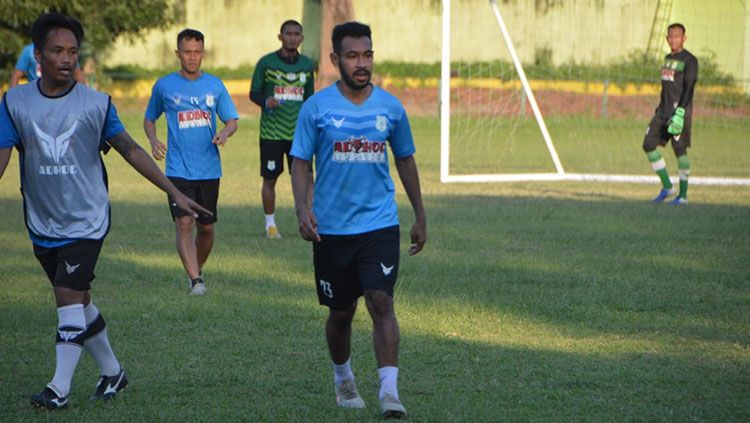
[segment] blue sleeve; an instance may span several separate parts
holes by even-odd
[[[145,114],[145,118],[152,122],[156,122],[156,121],[161,115],[164,112],[161,91],[158,81],[153,86],[151,95]]]
[[[109,140],[125,130],[125,128],[118,115],[114,104],[110,103],[106,118],[101,141],[104,142]]]
[[[221,86],[221,91],[217,103],[217,112],[220,119],[224,122],[234,119],[239,119],[239,116],[231,97],[223,83],[219,82]]]
[[[29,54],[29,50],[28,46],[24,48],[19,56],[15,66],[15,70],[16,69],[25,73],[26,73],[29,68],[29,61],[33,59],[33,47],[31,50],[31,55]]]
[[[407,115],[402,106],[400,109],[401,117],[394,127],[389,141],[394,155],[397,158],[402,158],[410,156],[416,152],[412,133]]]
[[[11,119],[4,100],[0,104],[0,148],[7,148],[14,147],[20,144],[20,137]]]
[[[292,148],[289,155],[305,160],[311,160],[315,151],[315,144],[317,137],[317,126],[314,117],[314,111],[313,102],[307,101],[303,104],[299,113],[293,138]]]

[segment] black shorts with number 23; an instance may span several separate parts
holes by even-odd
[[[398,225],[355,235],[321,235],[321,242],[313,242],[313,257],[318,298],[321,305],[325,305],[334,310],[343,310],[348,308],[362,295],[364,290],[382,290],[392,296],[397,277],[399,262],[399,243],[400,233]]]

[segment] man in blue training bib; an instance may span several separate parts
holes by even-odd
[[[181,211],[195,216],[206,210],[180,193],[125,130],[109,97],[75,81],[73,75],[84,30],[77,20],[55,13],[39,16],[32,28],[36,59],[40,65],[41,78],[34,82],[9,89],[0,105],[0,178],[6,168],[14,146],[19,152],[19,157],[25,220],[35,255],[53,286],[58,315],[56,342],[56,367],[53,379],[43,390],[30,396],[32,404],[51,410],[67,407],[73,375],[83,349],[91,354],[99,368],[100,376],[91,400],[110,400],[129,383],[126,373],[115,356],[108,339],[105,321],[91,299],[90,290],[95,268],[104,239],[110,228],[110,209],[106,173],[101,155],[113,147],[134,168],[155,185],[170,195]]]
[[[370,83],[373,61],[370,27],[357,22],[348,22],[335,27],[332,36],[333,51],[329,59],[339,68],[341,79],[308,99],[302,106],[296,126],[291,153],[293,157],[292,182],[300,233],[304,239],[313,241],[314,268],[319,303],[329,308],[326,337],[332,361],[337,405],[346,408],[364,408],[365,404],[356,387],[350,361],[352,321],[359,297],[363,295],[373,322],[373,336],[381,386],[379,394],[381,412],[384,417],[400,417],[407,413],[399,399],[397,387],[399,332],[393,305],[393,290],[397,277],[399,262],[399,225],[394,185],[389,173],[387,146],[391,148],[399,175],[414,211],[416,220],[411,229],[410,255],[420,252],[426,241],[426,220],[414,154],[415,148],[406,111],[395,97]],[[312,211],[307,201],[310,166],[314,155],[316,176]]]
[[[144,120],[144,130],[149,140],[154,158],[161,160],[166,156],[166,175],[181,192],[212,212],[211,216],[201,216],[197,220],[177,207],[172,198],[168,198],[171,214],[175,224],[177,249],[190,282],[190,294],[195,295],[205,295],[206,288],[202,275],[202,269],[211,251],[214,240],[214,224],[217,220],[217,204],[222,170],[218,147],[226,145],[227,139],[237,131],[239,116],[229,94],[221,80],[200,70],[204,52],[204,35],[195,29],[185,29],[178,34],[176,55],[180,62],[182,69],[159,79],[153,87]],[[166,114],[168,133],[168,147],[157,138],[155,123],[162,113]],[[216,131],[216,115],[225,123],[223,130]]]

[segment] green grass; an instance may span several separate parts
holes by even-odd
[[[498,173],[554,172],[555,168],[536,122],[532,117],[499,120],[471,118],[457,119],[452,122],[451,157],[451,173],[464,174]],[[574,116],[548,119],[546,123],[561,161],[566,171],[576,173],[592,173],[646,175],[652,172],[641,146],[648,121],[621,119],[600,119]],[[692,161],[691,171],[693,176],[750,178],[750,148],[747,144],[745,134],[750,133],[750,120],[710,118],[702,118],[694,124],[692,135],[692,146],[689,151]],[[670,172],[676,173],[676,160],[670,146],[663,150]],[[435,137],[440,137],[436,119],[433,133]]]
[[[691,186],[691,206],[678,208],[648,204],[656,185],[559,183],[439,184],[439,134],[433,119],[414,118],[413,123],[429,225],[429,241],[424,252],[414,257],[403,256],[395,300],[402,334],[400,393],[413,421],[686,421],[690,420],[747,421],[750,417],[750,194],[749,188]],[[77,421],[239,421],[301,421],[377,420],[377,376],[370,335],[371,325],[363,307],[355,318],[353,366],[368,409],[360,411],[338,410],[334,405],[331,371],[322,330],[326,313],[315,298],[310,244],[297,237],[288,178],[279,181],[278,219],[284,238],[273,242],[263,238],[256,117],[247,117],[223,151],[224,170],[215,248],[205,271],[210,292],[203,298],[188,297],[186,279],[173,245],[173,227],[163,195],[144,181],[114,152],[107,156],[114,223],[99,261],[92,294],[108,322],[110,338],[118,356],[130,373],[131,385],[112,403],[89,403],[86,399],[96,383],[97,369],[88,355],[81,360],[74,380],[70,409],[53,417]],[[30,408],[27,396],[48,382],[54,370],[53,341],[56,316],[51,291],[25,237],[15,157],[0,185],[0,214],[5,218],[0,233],[0,329],[0,421],[48,420],[52,415]],[[141,140],[142,112],[122,113],[127,127]],[[403,191],[399,189],[402,221],[407,229],[412,219]],[[748,158],[747,146],[734,153],[737,161]]]

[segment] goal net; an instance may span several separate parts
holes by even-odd
[[[694,104],[691,156],[693,184],[750,185],[750,81],[744,75],[750,74],[750,42],[746,4],[743,0],[711,1],[634,0],[615,2],[518,0],[514,2],[479,0],[443,1],[443,42],[441,81],[441,181],[446,182],[466,182],[544,180],[579,180],[658,183],[641,146],[647,125],[660,99],[660,68],[668,47],[665,41],[668,23],[679,21],[687,27],[685,47],[698,57],[700,64]],[[663,152],[671,174],[676,179],[676,160],[669,146]]]

